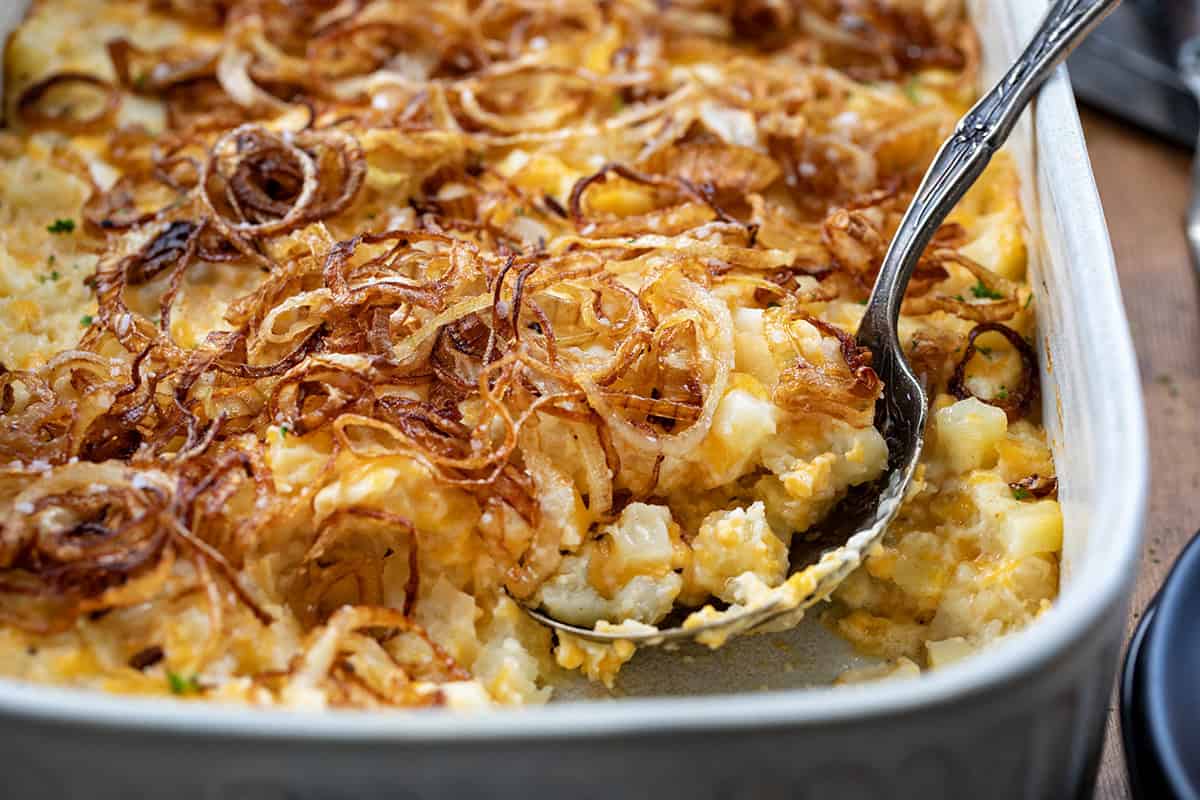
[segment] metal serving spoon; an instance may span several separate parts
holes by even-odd
[[[928,408],[926,390],[905,361],[897,330],[902,300],[913,269],[939,226],[980,175],[1012,131],[1023,109],[1068,54],[1121,0],[1055,0],[1024,52],[999,82],[965,116],[934,159],[903,218],[886,254],[857,333],[857,342],[874,353],[874,366],[886,388],[876,407],[876,425],[889,444],[888,472],[876,482],[852,492],[823,526],[817,545],[834,544],[812,563],[813,537],[799,534],[793,537],[791,575],[780,591],[772,591],[762,602],[713,619],[653,630],[594,630],[564,623],[537,610],[526,608],[531,617],[558,631],[599,642],[629,641],[640,645],[693,638],[715,646],[729,636],[751,630],[771,621],[787,622],[785,614],[798,618],[808,606],[828,597],[840,582],[861,564],[867,550],[879,540],[900,507],[922,451]]]

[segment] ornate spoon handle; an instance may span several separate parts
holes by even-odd
[[[962,118],[953,136],[941,148],[910,204],[886,255],[859,330],[860,344],[876,347],[885,342],[893,344],[903,296],[913,270],[938,227],[987,166],[993,154],[1006,141],[1026,105],[1071,50],[1119,4],[1120,0],[1055,0],[1026,49],[999,82]]]

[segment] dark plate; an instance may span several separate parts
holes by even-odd
[[[1200,536],[1196,537],[1184,550],[1156,598],[1145,613],[1131,641],[1121,680],[1122,731],[1131,782],[1136,798],[1200,800]]]

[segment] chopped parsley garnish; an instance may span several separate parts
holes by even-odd
[[[201,688],[196,676],[185,677],[169,670],[165,673],[169,689],[173,695],[186,695],[200,692]]]
[[[1024,308],[1027,309],[1029,308],[1032,302],[1033,298],[1033,294],[1031,293],[1028,297],[1024,305]]]
[[[1032,495],[1031,492],[1024,488],[1013,488],[1012,492],[1014,499],[1021,501],[1029,499]]]
[[[919,91],[920,81],[917,76],[913,76],[904,84],[903,91],[912,104],[916,104],[920,102],[920,98]]]
[[[984,346],[976,346],[976,350],[980,353],[986,357],[990,359],[993,354],[992,348]]]
[[[75,220],[68,218],[60,218],[55,220],[52,224],[47,227],[48,232],[52,234],[69,234],[74,232],[76,227]]]
[[[1008,397],[1008,392],[1005,386],[1001,386],[997,394],[997,398],[1001,400],[1006,400]]]
[[[290,432],[289,426],[286,423],[279,426],[279,430],[281,439],[285,439]]]
[[[954,295],[954,299],[958,301],[959,302],[966,302],[964,297],[960,294]]]
[[[973,295],[977,298],[983,299],[1000,300],[1004,299],[1004,295],[991,289],[980,280],[971,290]]]
[[[61,277],[59,272],[56,270],[52,270],[49,276],[50,280],[57,281]]]
[[[94,319],[92,315],[84,315],[80,320],[81,326],[85,327],[92,326]]]

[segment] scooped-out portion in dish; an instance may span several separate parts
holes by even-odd
[[[784,583],[793,538],[813,539],[845,492],[882,474],[888,449],[871,422],[881,383],[852,337],[890,236],[931,156],[975,95],[979,46],[958,2],[652,2],[364,2],[353,0],[38,0],[6,48],[0,189],[0,675],[128,693],[300,707],[541,704],[568,669],[619,688],[618,670],[635,648],[558,638],[523,614],[522,603],[578,625],[640,625],[747,604]],[[900,323],[905,350],[936,398],[926,456],[900,517],[883,543],[820,611],[823,621],[881,664],[844,680],[910,674],[959,659],[1031,622],[1057,595],[1061,526],[1053,464],[1038,418],[1035,328],[1014,166],[1002,154],[936,237],[916,271]]]

